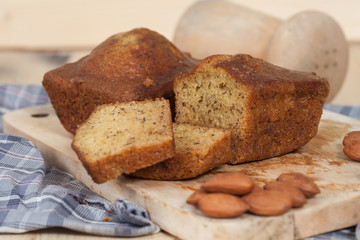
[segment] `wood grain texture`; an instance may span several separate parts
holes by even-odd
[[[25,137],[33,141],[42,153],[48,163],[70,173],[94,191],[112,201],[119,197],[126,198],[142,206],[149,211],[153,221],[166,231],[183,239],[240,239],[283,239],[302,238],[354,225],[360,221],[360,163],[348,159],[342,152],[342,139],[347,132],[360,129],[360,121],[337,114],[325,111],[322,118],[317,136],[310,141],[307,145],[287,155],[266,160],[233,166],[225,165],[214,170],[209,173],[191,180],[183,181],[157,181],[143,180],[121,176],[117,179],[100,185],[93,183],[70,146],[72,135],[66,132],[60,124],[50,104],[13,111],[4,116],[4,132]],[[283,172],[297,171],[305,174],[315,180],[321,190],[320,194],[313,198],[309,199],[307,204],[302,208],[294,209],[283,215],[275,217],[261,217],[248,214],[232,219],[212,219],[207,217],[192,206],[185,203],[187,197],[212,175],[230,171],[239,171],[247,174],[253,178],[255,182],[261,186],[274,179]],[[36,118],[30,116],[38,113],[48,113],[48,117]]]

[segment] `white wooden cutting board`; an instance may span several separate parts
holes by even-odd
[[[276,158],[234,166],[222,166],[205,175],[192,180],[182,181],[154,181],[129,178],[122,176],[115,180],[99,185],[94,183],[88,175],[70,146],[72,135],[66,132],[60,124],[50,104],[13,111],[6,114],[4,118],[4,132],[31,139],[41,152],[48,163],[70,173],[94,191],[112,201],[119,197],[126,198],[142,206],[149,211],[152,220],[164,230],[182,239],[283,239],[302,238],[354,225],[360,222],[360,162],[350,160],[342,153],[342,139],[347,132],[354,130],[360,130],[360,121],[337,114],[325,111],[322,118],[317,136],[306,145],[292,153]],[[275,217],[263,217],[247,214],[231,219],[213,219],[205,216],[192,206],[185,204],[186,199],[193,191],[197,190],[204,181],[215,174],[229,171],[240,171],[249,175],[260,185],[275,179],[280,173],[292,171],[302,172],[314,179],[321,189],[321,194],[309,200],[305,206],[299,209],[293,209],[283,215]],[[49,114],[43,118],[40,114]]]

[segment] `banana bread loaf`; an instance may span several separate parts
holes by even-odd
[[[76,128],[89,116],[96,106],[114,102],[122,102],[139,101],[147,99],[164,98],[169,99],[172,105],[174,101],[173,82],[176,77],[191,70],[197,62],[188,55],[181,52],[169,41],[161,35],[153,31],[143,28],[139,28],[131,31],[117,34],[110,37],[98,46],[88,55],[76,62],[68,64],[48,72],[44,75],[43,85],[46,90],[57,115],[65,129],[71,133],[75,133]]]
[[[273,157],[290,152],[304,145],[316,135],[324,104],[329,92],[329,85],[326,79],[320,77],[313,73],[294,71],[275,66],[262,60],[246,55],[216,55],[206,58],[189,73],[176,79],[174,85],[176,113],[176,122],[232,129],[234,158],[230,163],[235,164]]]
[[[115,103],[98,106],[90,116],[77,130],[72,143],[72,147],[87,170],[89,174],[96,183],[102,183],[108,180],[116,178],[120,173],[130,173],[142,168],[158,163],[174,156],[174,143],[171,114],[168,100],[160,99],[137,102]]]
[[[231,148],[231,131],[229,130],[196,126],[188,124],[174,124],[173,126],[175,145],[175,156],[157,164],[138,170],[130,175],[140,178],[158,180],[181,180],[195,177],[202,174],[231,160],[233,156]]]

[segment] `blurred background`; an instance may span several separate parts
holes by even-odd
[[[146,27],[156,31],[172,41],[177,22],[188,7],[192,5],[197,0],[120,0],[13,0],[0,0],[0,84],[6,83],[23,84],[35,84],[40,85],[45,72],[69,62],[72,62],[87,54],[97,45],[113,34],[126,31],[139,27]],[[331,103],[335,104],[350,105],[360,105],[360,0],[302,0],[297,1],[275,0],[270,1],[262,0],[228,0],[234,3],[243,5],[250,8],[284,20],[302,10],[320,10],[332,16],[342,28],[349,43],[349,65],[346,78],[340,90]]]

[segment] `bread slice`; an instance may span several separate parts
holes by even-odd
[[[232,129],[234,158],[230,163],[235,164],[269,158],[290,152],[304,145],[316,135],[322,112],[322,108],[329,93],[329,84],[327,80],[313,73],[295,71],[279,67],[248,55],[241,54],[237,55],[214,55],[205,59],[191,72],[176,79],[174,83],[174,89],[176,101],[176,122],[205,126]]]
[[[108,180],[116,178],[120,173],[130,173],[142,168],[152,165],[174,156],[174,140],[172,126],[172,121],[169,100],[157,99],[138,102],[120,103],[116,103],[98,106],[86,121],[77,130],[72,143],[72,147],[87,170],[89,174],[96,183],[102,183]]]
[[[231,160],[233,156],[231,148],[231,131],[223,129],[196,126],[188,124],[173,124],[175,144],[175,156],[167,160],[157,164],[137,171],[131,174],[132,176],[146,179],[163,180],[178,180],[192,178],[204,173]]]

